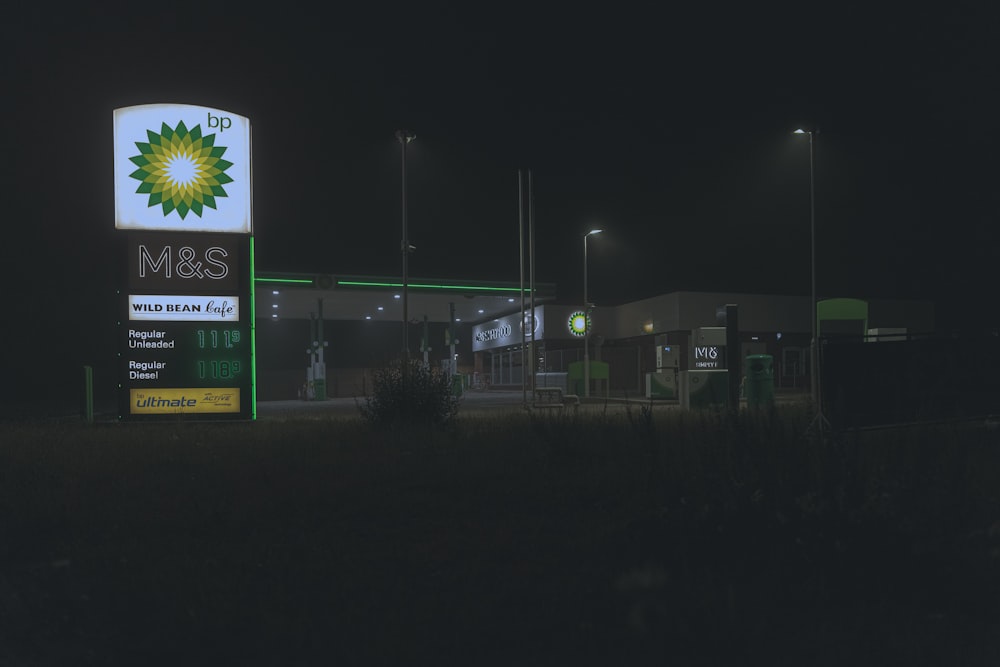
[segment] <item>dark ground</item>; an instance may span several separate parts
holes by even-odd
[[[515,426],[517,412],[472,421],[460,435],[375,434],[327,419],[268,417],[237,442],[213,427],[57,426],[46,436],[10,430],[0,455],[0,665],[846,665],[995,665],[1000,663],[1000,511],[995,497],[1000,443],[977,430],[961,456],[931,459],[932,442],[912,442],[910,462],[853,501],[806,491],[782,499],[780,486],[750,484],[740,464],[715,457],[711,442],[690,451],[668,446],[657,463],[620,427],[583,419],[583,430]],[[728,477],[721,495],[692,491]],[[875,467],[899,467],[885,446]]]

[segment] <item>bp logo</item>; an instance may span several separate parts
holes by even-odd
[[[216,197],[228,197],[223,186],[234,181],[224,172],[234,164],[221,158],[228,148],[215,145],[215,133],[203,137],[200,124],[189,130],[181,120],[174,129],[163,123],[159,134],[147,129],[148,142],[134,142],[141,154],[128,158],[139,168],[129,175],[141,183],[135,193],[149,195],[147,207],[161,206],[164,218],[175,210],[182,220],[192,211],[200,218],[205,207],[216,209]]]
[[[585,336],[591,324],[591,318],[582,311],[578,311],[571,314],[568,320],[567,325],[570,332],[572,335],[580,337]]]

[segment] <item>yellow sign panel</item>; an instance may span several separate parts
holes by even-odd
[[[130,389],[130,414],[217,413],[240,413],[240,388],[180,388],[158,389],[134,389]]]

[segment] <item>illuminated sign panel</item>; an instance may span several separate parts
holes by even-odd
[[[252,233],[251,130],[248,118],[226,111],[202,106],[170,104],[148,104],[117,109],[113,111],[115,220],[116,230]]]
[[[472,348],[474,352],[522,344],[522,327],[524,323],[529,323],[531,317],[530,312],[522,315],[518,312],[493,320],[475,325],[472,331]],[[524,338],[530,342],[541,326],[541,310],[536,308],[535,332],[523,331]]]
[[[252,237],[246,235],[182,234],[171,232],[129,232],[128,290],[120,295],[119,341],[120,413],[123,419],[154,420],[179,414],[195,419],[252,419],[254,411],[252,252]]]
[[[498,340],[508,338],[512,332],[512,327],[507,323],[489,328],[481,329],[475,332],[474,339],[479,343]]]
[[[168,306],[199,305],[199,299],[211,301],[221,297],[145,296],[130,295],[126,301],[129,309],[138,304],[146,306],[161,305],[165,311],[153,314],[154,319],[122,320],[121,328],[119,375],[122,379],[124,416],[130,418],[179,413],[250,418],[252,413],[253,377],[252,331],[249,319],[223,319],[213,316],[206,320],[166,319]],[[177,317],[186,318],[191,314],[180,312]]]
[[[590,328],[590,317],[582,311],[572,312],[567,321],[567,329],[573,336],[580,337],[585,336]]]
[[[240,297],[233,295],[224,296],[210,295],[161,295],[128,295],[128,319],[132,321],[219,322],[238,322],[240,318]]]
[[[697,369],[720,369],[725,368],[725,346],[695,346],[693,349],[693,363],[692,368]]]
[[[198,388],[166,388],[164,389],[131,389],[129,394],[131,414],[159,415],[185,413],[200,414],[239,413],[241,403],[241,393],[239,388],[212,389]]]
[[[249,118],[211,107],[180,104],[148,104],[113,110],[113,168],[115,227],[127,236],[127,281],[120,298],[119,325],[120,419],[147,419],[180,414],[212,418],[253,419],[255,414],[251,132]]]
[[[249,378],[251,370],[248,355],[250,344],[250,332],[244,323],[232,323],[225,325],[201,324],[196,326],[186,323],[167,322],[152,324],[130,323],[124,332],[121,374],[134,387],[173,386],[202,387],[224,387],[236,384],[243,385]]]
[[[160,234],[130,233],[128,243],[128,286],[134,289],[189,293],[193,291],[233,291],[238,290],[241,272],[240,258],[242,237],[238,235],[210,234],[181,234],[168,232]]]
[[[522,316],[520,312],[515,312],[503,317],[474,325],[472,331],[472,350],[475,352],[520,345],[523,337],[524,342],[540,341],[546,339],[545,326],[545,312],[555,310],[556,321],[561,317],[564,311],[551,305],[545,306],[540,305],[535,307],[533,319],[529,308]]]

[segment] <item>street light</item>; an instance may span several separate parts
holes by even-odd
[[[601,233],[604,230],[598,229],[593,229],[583,236],[584,245],[584,275],[583,279],[584,293],[584,326],[585,330],[584,339],[584,349],[585,353],[584,366],[584,397],[589,397],[590,393],[590,377],[589,364],[590,366],[589,351],[590,305],[588,299],[587,258],[587,241],[590,236]]]
[[[415,134],[405,130],[398,130],[395,135],[401,146],[401,188],[402,194],[401,198],[402,236],[401,246],[402,260],[402,286],[403,290],[402,333],[403,348],[402,357],[404,377],[407,369],[409,359],[408,340],[408,256],[411,250],[408,238],[407,215],[407,185],[406,152],[407,144],[415,139]]]
[[[811,269],[811,304],[810,309],[811,329],[810,352],[810,377],[811,397],[814,405],[819,411],[818,415],[823,415],[819,406],[818,389],[817,323],[816,276],[815,264],[816,260],[815,225],[815,199],[814,176],[814,150],[813,145],[814,131],[799,129],[794,130],[793,134],[808,134],[810,150],[810,205]]]

